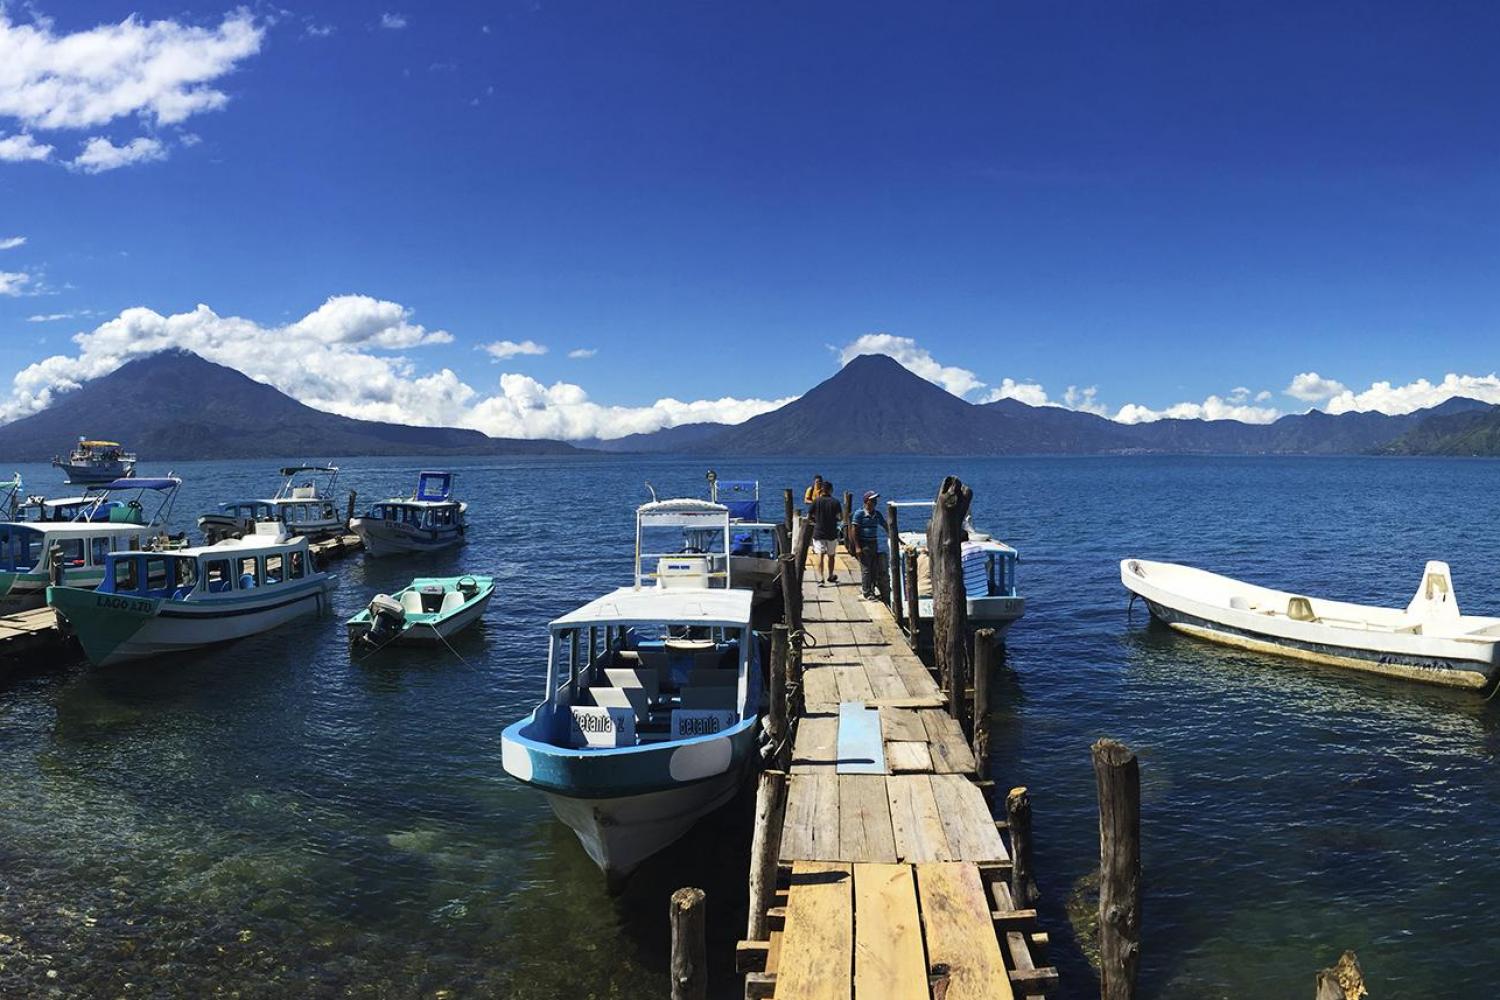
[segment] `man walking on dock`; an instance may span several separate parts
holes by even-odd
[[[809,511],[813,524],[812,547],[820,580],[819,585],[838,582],[835,562],[842,506],[832,495],[832,483],[825,481],[821,485],[821,493],[814,501]]]
[[[885,558],[880,539],[880,532],[889,530],[884,517],[875,507],[880,495],[874,491],[867,491],[863,496],[863,505],[851,518],[855,554],[861,565],[861,587],[862,597],[867,600],[874,600],[886,589]]]

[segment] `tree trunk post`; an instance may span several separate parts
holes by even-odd
[[[1012,788],[1006,797],[1006,813],[1011,845],[1012,863],[1011,893],[1014,906],[1019,909],[1031,907],[1040,897],[1034,876],[1031,823],[1032,813],[1028,789],[1023,786]]]
[[[845,491],[843,495],[843,511],[844,541],[846,548],[852,554],[853,549],[849,542],[850,532],[854,507],[854,497],[852,491]]]
[[[931,563],[933,602],[934,653],[940,677],[948,689],[950,714],[956,719],[962,720],[965,679],[968,675],[967,602],[962,572],[961,547],[965,522],[972,500],[972,490],[957,477],[949,476],[943,480],[928,529],[928,550]]]
[[[1353,951],[1345,951],[1334,966],[1319,971],[1315,977],[1316,991],[1315,1000],[1360,1000],[1368,994],[1357,957]]]
[[[757,789],[755,822],[753,834],[749,892],[750,907],[745,940],[755,941],[766,940],[769,936],[768,913],[776,887],[787,778],[786,772],[779,770],[765,770],[759,776]]]
[[[800,686],[802,675],[802,609],[800,581],[800,574],[797,570],[797,556],[789,554],[780,557],[780,573],[782,584],[785,623],[789,632],[789,654],[787,662],[787,675],[789,683]]]
[[[674,891],[670,901],[671,953],[670,960],[671,1000],[705,1000],[707,992],[705,894],[701,889],[686,887]]]
[[[995,655],[995,634],[992,628],[983,628],[975,633],[974,658],[972,748],[975,755],[978,776],[982,779],[988,777],[988,761],[990,742],[990,717],[988,699],[988,686]]]
[[[792,488],[783,489],[784,509],[784,526],[789,537],[793,527],[795,506],[794,501],[794,492]]]
[[[893,502],[887,502],[887,519],[889,550],[888,571],[893,575],[901,569],[901,546],[899,533],[897,509]],[[890,590],[890,605],[893,617],[899,625],[904,619],[903,612],[904,587],[892,586]]]
[[[796,579],[800,595],[800,589],[803,579],[807,559],[812,539],[813,524],[811,518],[805,517],[801,520],[798,534],[796,548],[796,566],[797,570]]]
[[[62,586],[64,579],[64,571],[61,547],[57,542],[53,542],[48,551],[48,579],[51,586]]]
[[[906,616],[906,625],[912,646],[915,650],[919,642],[920,618],[919,585],[918,581],[919,563],[919,555],[916,549],[910,549],[904,552],[903,582]]]
[[[788,713],[787,684],[787,668],[789,653],[789,630],[785,624],[775,624],[772,629],[770,660],[770,673],[769,710],[767,719],[773,767],[785,767],[790,746],[790,725]]]
[[[347,531],[354,517],[357,494],[355,490],[350,490],[347,503],[345,525]]]
[[[1112,739],[1101,739],[1092,746],[1099,808],[1100,860],[1099,931],[1101,1000],[1131,1000],[1135,995],[1140,942],[1140,789],[1139,766],[1134,752]]]

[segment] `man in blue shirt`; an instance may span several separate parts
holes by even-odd
[[[875,507],[880,495],[874,491],[868,491],[864,494],[862,508],[854,513],[851,519],[855,555],[859,560],[862,569],[861,588],[863,598],[869,600],[884,596],[887,589],[888,579],[885,571],[886,561],[881,536],[882,531],[888,533],[888,526],[883,515]]]

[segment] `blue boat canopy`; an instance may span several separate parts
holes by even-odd
[[[145,478],[137,478],[132,477],[116,479],[97,488],[107,490],[145,489],[162,491],[174,489],[181,485],[182,480],[175,477]]]
[[[732,519],[753,522],[759,520],[758,481],[752,480],[742,481],[718,480],[715,483],[714,499],[728,508]]]
[[[449,472],[438,472],[424,471],[419,474],[418,487],[415,500],[442,502],[450,499],[453,474]]]

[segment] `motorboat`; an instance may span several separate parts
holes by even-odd
[[[367,552],[373,556],[438,551],[461,543],[465,538],[467,504],[452,498],[453,472],[424,471],[419,473],[417,486],[410,497],[393,498],[373,504],[366,513],[351,520],[348,526],[361,540]]]
[[[94,484],[107,482],[133,475],[137,459],[135,454],[126,452],[120,443],[111,441],[91,440],[81,437],[66,459],[54,457],[51,464],[64,470],[69,482],[77,484]]]
[[[711,502],[723,505],[728,511],[731,527],[729,563],[736,586],[751,589],[759,601],[778,595],[779,553],[776,524],[760,521],[759,483],[755,480],[722,480],[711,470],[708,474]]]
[[[348,620],[346,626],[350,639],[378,649],[391,644],[434,644],[442,642],[478,621],[483,615],[494,593],[493,577],[464,575],[459,577],[416,578],[406,587],[393,594],[377,594],[366,608]]]
[[[1477,689],[1491,685],[1500,671],[1500,618],[1461,614],[1447,562],[1428,561],[1414,596],[1403,610],[1323,599],[1259,586],[1184,565],[1127,558],[1120,563],[1121,580],[1128,591],[1144,600],[1153,618],[1185,634],[1239,648],[1440,685]]]
[[[230,501],[219,504],[216,509],[198,517],[198,525],[208,545],[223,539],[254,533],[256,524],[274,522],[282,523],[289,534],[299,534],[315,540],[344,532],[346,526],[333,499],[339,468],[331,465],[297,465],[278,469],[284,483],[271,498]]]
[[[635,583],[605,595],[550,623],[546,687],[540,705],[502,733],[502,765],[509,775],[543,793],[557,817],[574,831],[587,853],[613,884],[684,834],[699,819],[731,799],[754,755],[761,697],[762,641],[751,627],[752,592],[731,587],[728,569],[717,569],[713,552],[654,555],[641,551],[638,537]],[[727,530],[727,517],[721,505],[717,506],[718,533]],[[676,514],[684,520],[708,515],[685,508]]]
[[[118,479],[102,485],[86,495],[57,502],[31,497],[20,508],[38,514],[36,520],[17,520],[0,523],[0,614],[39,608],[45,604],[47,584],[60,580],[77,589],[92,590],[102,582],[110,553],[166,549],[176,543],[163,530],[181,480],[175,477]],[[145,501],[155,497],[155,509],[148,515],[145,510]]]
[[[970,518],[965,518],[961,548],[961,564],[967,602],[968,625],[972,628],[992,628],[999,640],[1025,612],[1025,600],[1017,590],[1017,569],[1019,554],[1015,548],[975,528]],[[889,569],[893,591],[905,595],[905,552],[914,550],[917,555],[917,585],[919,620],[923,628],[930,628],[933,614],[931,561],[928,549],[927,530],[935,508],[935,501],[891,501],[888,505],[888,517],[893,515],[898,544],[894,545]]]
[[[262,533],[169,552],[122,551],[106,554],[102,581],[95,590],[67,584],[47,587],[47,603],[59,613],[93,665],[100,666],[194,649],[272,630],[301,616],[320,613],[327,608],[336,579],[315,566],[305,537],[288,537],[269,524]]]

